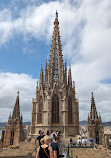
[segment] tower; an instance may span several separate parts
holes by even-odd
[[[48,63],[46,60],[45,69],[45,75],[42,66],[41,67],[39,86],[37,82],[36,93],[36,98],[32,100],[32,117],[30,129],[30,134],[33,135],[37,135],[39,130],[43,129],[44,130],[60,130],[66,137],[66,135],[70,135],[74,136],[78,134],[79,134],[79,112],[78,99],[76,99],[75,94],[75,83],[73,87],[72,82],[71,65],[68,72],[68,80],[67,77],[67,63],[63,61],[62,48],[60,37],[59,27],[58,14],[56,11],[56,15],[54,23],[54,29],[52,39],[52,41],[49,60]],[[44,81],[44,76],[45,76],[45,80]]]
[[[104,129],[102,124],[100,112],[99,115],[98,117],[98,115],[96,107],[94,97],[92,92],[91,103],[90,116],[88,113],[88,124],[87,128],[88,140],[90,140],[90,138],[93,138],[96,144],[102,144],[103,146],[104,142]]]
[[[10,145],[18,145],[19,143],[20,142],[24,140],[23,126],[22,123],[22,114],[20,117],[20,112],[19,97],[19,92],[17,92],[17,96],[15,104],[12,115],[10,114],[12,113],[10,113],[7,126],[6,127],[5,132],[4,143],[4,147],[8,147]]]

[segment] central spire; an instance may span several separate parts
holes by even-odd
[[[62,84],[63,78],[64,74],[63,76],[64,69],[62,53],[61,44],[60,36],[59,27],[58,14],[56,10],[56,15],[54,23],[54,29],[52,39],[52,43],[51,45],[50,56],[48,70],[48,82],[52,84],[52,86],[55,81],[55,78],[57,82],[60,86]]]

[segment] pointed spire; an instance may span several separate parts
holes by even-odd
[[[73,88],[75,92],[75,82],[73,80]]]
[[[100,125],[102,123],[101,118],[101,114],[99,112],[99,119]]]
[[[8,125],[12,124],[11,123],[11,111],[9,117],[8,121]]]
[[[38,90],[38,80],[37,83],[37,87],[36,87]]]
[[[90,119],[89,114],[88,112],[88,125],[90,123]]]
[[[41,69],[40,76],[40,80],[39,84],[43,85],[43,72],[42,63],[41,65]]]
[[[47,61],[46,59],[45,71],[45,83],[47,83],[48,79],[48,74],[47,65]]]
[[[65,64],[64,77],[64,82],[67,86],[67,62],[65,60]]]
[[[22,119],[23,121],[22,113],[20,119],[20,124],[22,124]]]
[[[17,93],[17,97],[19,98],[19,90]]]
[[[93,91],[92,93],[91,101],[91,105],[90,118],[93,120],[97,120],[98,118],[97,110],[96,109],[95,102],[93,94]]]
[[[69,66],[68,79],[68,83],[69,87],[73,88],[72,87],[72,79],[71,70],[71,66]]]
[[[52,41],[50,55],[48,70],[48,82],[52,85],[54,84],[55,80],[55,75],[57,80],[57,81],[60,86],[63,83],[64,73],[63,58],[61,46],[61,42],[59,32],[59,25],[58,18],[58,14],[56,11],[56,15],[54,23],[54,29],[52,39]]]
[[[75,99],[75,93],[76,95],[75,90],[75,82],[73,80],[73,87],[74,97],[74,101]]]
[[[12,116],[12,119],[15,120],[19,118],[20,112],[19,99],[19,90],[17,93],[17,96],[14,108]]]

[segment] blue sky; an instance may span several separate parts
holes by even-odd
[[[43,40],[36,39],[32,37],[31,39],[30,36],[31,35],[26,35],[28,37],[25,37],[30,39],[24,40],[24,35],[21,34],[17,35],[15,34],[10,40],[0,46],[0,68],[1,72],[23,73],[25,73],[30,75],[34,78],[39,78],[41,64],[44,64],[50,49],[50,47],[51,41],[50,44],[46,44]],[[42,2],[35,1],[21,0],[12,1],[6,0],[1,0],[0,3],[1,4],[0,7],[1,11],[3,11],[10,8],[12,16],[11,18],[14,19],[16,19],[20,17],[20,10],[22,10],[28,7],[29,6],[38,6],[44,2],[40,1]],[[4,60],[5,58],[5,62],[4,64]]]
[[[5,72],[20,73],[25,73],[30,75],[34,78],[39,78],[41,64],[44,64],[47,57],[48,52],[49,54],[50,47],[47,45],[42,41],[38,41],[34,39],[32,39],[28,42],[26,43],[22,40],[22,36],[18,37],[14,37],[14,39],[7,42],[8,43],[0,47],[0,65],[1,71]],[[5,60],[5,65],[4,62],[4,58]]]
[[[21,113],[23,113],[24,121],[31,121],[32,97],[35,97],[36,82],[39,79],[41,63],[44,69],[45,63],[46,59],[49,59],[50,48],[53,30],[54,25],[53,24],[55,17],[55,13],[57,9],[59,14],[60,31],[64,60],[67,59],[68,65],[71,64],[72,70],[72,77],[76,84],[76,90],[77,94],[76,97],[79,98],[80,116],[80,120],[87,120],[87,115],[90,110],[90,103],[91,93],[93,90],[94,94],[98,112],[101,112],[103,121],[107,121],[111,120],[110,114],[111,112],[111,72],[110,74],[111,66],[111,21],[110,23],[111,15],[111,0],[89,0],[91,1],[83,0],[57,0],[53,1],[37,0],[1,0],[0,3],[0,112],[1,114],[0,121],[7,121],[8,116],[14,105],[17,91],[20,90],[20,95]]]

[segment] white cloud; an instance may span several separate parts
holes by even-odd
[[[53,28],[54,14],[57,8],[59,13],[60,31],[61,35],[61,39],[63,43],[63,53],[65,57],[71,60],[73,78],[76,82],[77,95],[80,101],[80,120],[84,118],[85,120],[90,107],[90,95],[93,90],[94,92],[98,111],[102,112],[102,118],[106,121],[111,120],[109,113],[111,113],[111,83],[107,83],[101,82],[107,79],[111,79],[111,75],[110,71],[111,67],[111,19],[111,0],[100,0],[102,1],[94,0],[78,0],[80,1],[75,0],[71,1],[66,0],[64,1],[54,1],[46,3],[42,3],[38,6],[34,5],[29,5],[25,8],[20,10],[19,16],[13,19],[12,12],[9,8],[4,10],[0,12],[0,44],[4,44],[16,35],[22,34],[25,41],[26,41],[33,37],[38,40],[42,40],[50,44]],[[8,85],[6,88],[2,89],[4,93],[4,98]],[[33,96],[31,91],[29,96]],[[32,82],[30,79],[30,83]],[[15,96],[15,90],[14,93]]]
[[[36,80],[34,79],[32,79],[32,77],[26,74],[22,74],[6,73],[0,73],[0,115],[1,113],[0,121],[7,121],[8,117],[9,117],[9,113],[13,111],[13,108],[15,104],[17,93],[19,90],[20,94],[20,106],[21,112],[23,115],[24,122],[25,121],[30,121],[31,119],[32,101],[32,97],[36,96],[35,95],[36,84]]]

